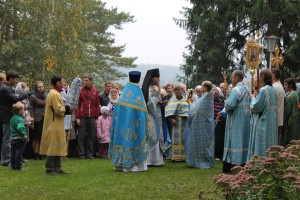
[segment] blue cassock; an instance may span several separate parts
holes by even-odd
[[[120,167],[132,167],[136,165],[139,165],[146,161],[147,157],[146,141],[148,113],[143,94],[138,84],[136,84],[129,82],[125,87],[123,91],[121,96],[115,106],[112,121],[112,128],[110,136],[109,154],[112,160],[113,165]]]
[[[232,90],[225,104],[225,109],[227,114],[225,135],[223,161],[231,164],[238,165],[242,164],[247,162],[247,157],[249,141],[250,129],[250,115],[249,104],[250,104],[248,87],[247,89],[242,83],[238,83]]]
[[[190,125],[187,131],[186,154],[186,160],[187,164],[197,168],[210,168],[214,167],[214,140],[215,142],[214,135],[214,96],[212,92],[206,94],[199,99],[191,105],[189,116],[188,120]]]
[[[250,160],[253,155],[262,156],[266,156],[266,150],[271,146],[278,145],[278,99],[276,89],[268,85],[261,88],[256,98],[253,98],[251,101],[250,108],[252,112],[251,127],[249,145],[248,160]]]

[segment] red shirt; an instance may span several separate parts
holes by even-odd
[[[84,86],[80,88],[80,93],[78,105],[78,109],[75,110],[75,114],[76,118],[83,117],[93,117],[98,118],[100,114],[100,103],[97,89],[93,86],[92,86],[89,88]]]

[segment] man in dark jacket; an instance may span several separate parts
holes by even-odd
[[[3,133],[2,132],[2,124],[0,124],[0,162],[1,160],[1,154],[2,140]],[[4,73],[0,73],[0,87],[2,83],[6,82],[6,75]]]
[[[9,124],[11,119],[13,115],[13,110],[12,105],[19,101],[23,101],[22,100],[27,98],[28,96],[28,91],[24,90],[24,94],[17,96],[13,87],[17,84],[19,76],[16,71],[8,71],[7,75],[6,73],[6,78],[7,82],[2,83],[0,87],[0,122],[2,126],[3,132],[2,140],[1,155],[1,162],[2,166],[7,166],[10,164],[11,154],[11,141],[10,124]]]
[[[99,95],[100,103],[101,106],[107,106],[110,100],[109,97],[110,91],[112,88],[112,82],[108,81],[106,81],[105,84],[104,92]]]
[[[78,108],[75,112],[76,122],[79,127],[78,132],[78,151],[80,159],[84,159],[85,154],[87,158],[93,159],[93,147],[96,136],[96,131],[95,122],[99,116],[100,112],[100,104],[97,90],[92,84],[92,75],[85,75],[83,79],[84,85],[81,89],[80,92],[79,100],[78,104]],[[85,140],[87,145],[85,148]],[[85,151],[86,148],[86,153]]]

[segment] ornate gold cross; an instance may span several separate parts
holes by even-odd
[[[284,60],[284,58],[280,52],[278,45],[276,43],[275,51],[273,55],[272,53],[271,60],[271,65],[276,68],[279,69],[282,64],[283,64]]]

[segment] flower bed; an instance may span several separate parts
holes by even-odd
[[[237,166],[232,169],[232,174],[222,174],[214,177],[213,182],[217,184],[217,189],[221,190],[222,194],[225,199],[275,199],[284,199],[293,200],[300,199],[300,140],[293,141],[286,148],[282,146],[273,146],[268,149],[266,157],[261,157],[255,156],[243,167]]]

